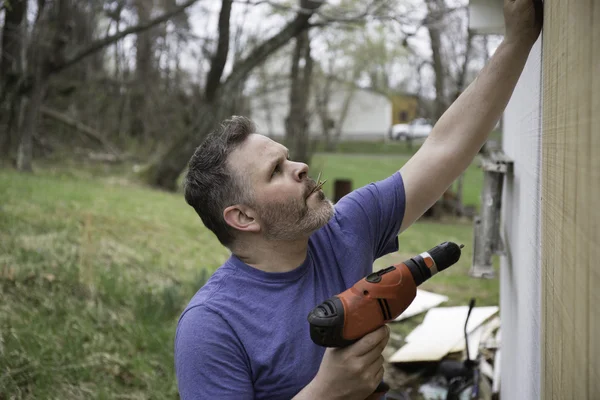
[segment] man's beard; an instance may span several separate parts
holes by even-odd
[[[266,239],[271,240],[288,241],[295,240],[308,236],[325,225],[330,220],[334,213],[333,204],[325,197],[324,193],[320,191],[312,196],[317,197],[318,201],[311,207],[308,206],[306,197],[283,203],[278,202],[266,204],[258,207],[263,227],[263,233]]]

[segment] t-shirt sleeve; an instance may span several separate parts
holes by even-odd
[[[396,172],[391,176],[383,180],[366,185],[351,192],[337,202],[334,225],[345,243],[344,247],[352,252],[368,253],[373,260],[392,252],[398,250],[398,241],[397,237],[403,220],[405,209],[405,194],[403,182],[400,172]]]
[[[239,340],[230,326],[220,315],[203,306],[199,306],[190,309],[183,315],[178,324],[175,341],[175,366],[179,393],[182,400],[225,399],[237,399],[242,400],[254,398],[253,388],[247,358]]]

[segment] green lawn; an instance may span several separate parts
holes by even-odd
[[[313,156],[310,168],[311,175],[317,175],[320,170],[323,178],[328,180],[323,189],[330,199],[333,195],[333,182],[337,179],[348,179],[352,181],[352,188],[358,188],[376,180],[384,179],[398,170],[411,156],[405,154],[389,155],[369,155],[317,153]],[[483,180],[483,173],[474,162],[465,173],[464,184],[464,204],[478,206],[480,202],[480,193]]]
[[[228,255],[179,194],[164,193],[137,185],[121,175],[113,177],[110,170],[71,168],[45,168],[32,175],[0,169],[0,343],[0,399],[177,398],[172,355],[174,330],[179,313],[204,280]],[[466,276],[471,258],[472,227],[469,222],[447,223],[418,223],[400,236],[400,251],[377,261],[376,268],[401,260],[445,240],[465,243],[464,256],[456,266],[431,280],[423,287],[451,296],[450,304],[463,304],[473,295],[484,305],[498,302],[497,281],[474,280]],[[407,158],[402,156],[319,155],[314,158],[312,170],[322,170],[330,185],[336,178],[351,177],[355,187],[384,177],[397,170]],[[473,170],[469,200],[478,202],[477,170]]]

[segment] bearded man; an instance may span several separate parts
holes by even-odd
[[[175,343],[175,363],[180,395],[184,399],[366,399],[383,379],[383,352],[390,330],[384,326],[345,348],[325,349],[311,342],[307,316],[314,307],[333,295],[340,293],[371,272],[374,260],[398,249],[398,235],[418,219],[471,163],[506,107],[532,48],[541,31],[540,0],[504,0],[506,33],[502,43],[478,77],[444,114],[416,154],[392,176],[353,191],[333,206],[310,176],[308,166],[290,159],[284,146],[260,134],[248,118],[233,117],[226,121],[198,147],[190,161],[185,183],[185,200],[196,210],[203,222],[231,252],[231,256],[193,297],[179,319]]]

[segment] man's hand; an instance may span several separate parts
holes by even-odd
[[[343,348],[327,348],[318,372],[311,384],[311,393],[318,397],[312,398],[341,399],[350,399],[363,400],[373,392],[382,381],[384,372],[383,365],[384,360],[382,355],[389,338],[389,330],[388,326],[384,326],[365,336],[350,346]]]
[[[505,35],[505,42],[522,43],[526,45],[531,46],[535,43],[541,31],[543,22],[543,4],[542,0],[504,0],[504,12],[506,32]]]
[[[389,327],[384,326],[365,336],[355,343],[345,348],[327,348],[316,377],[317,386],[323,389],[328,399],[364,399],[374,391],[383,378],[383,358],[382,353],[389,339]]]

